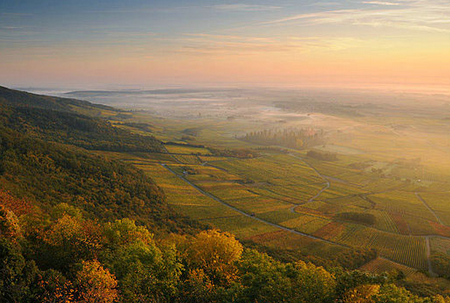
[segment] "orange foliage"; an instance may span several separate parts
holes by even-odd
[[[83,261],[83,269],[77,274],[76,281],[78,288],[78,302],[87,303],[108,303],[116,301],[118,298],[117,281],[114,275],[110,273],[108,269],[103,268],[97,260],[87,262]]]
[[[65,215],[57,220],[55,224],[46,232],[43,238],[43,241],[52,246],[66,249],[81,250],[93,253],[97,252],[102,246],[102,242],[101,227],[93,222],[91,221],[82,221],[81,219],[75,218],[69,215]]]
[[[46,280],[41,276],[39,279],[39,286],[41,287],[42,293],[39,299],[42,302],[47,303],[69,303],[76,302],[74,297],[75,291],[71,282],[67,280],[61,279],[61,277],[56,276],[52,277],[48,280]]]
[[[348,303],[370,303],[375,302],[372,298],[379,293],[380,287],[379,285],[361,285],[349,291],[344,295],[343,302]]]
[[[22,215],[26,214],[31,213],[33,209],[33,205],[32,204],[29,200],[25,199],[19,199],[14,197],[9,193],[1,189],[0,190],[0,205],[2,205],[6,208],[14,212],[14,214],[15,214],[20,217]]]
[[[10,238],[15,240],[17,237],[21,236],[21,231],[19,223],[17,218],[13,212],[0,205],[0,236],[3,237]]]
[[[239,241],[236,240],[234,236],[226,232],[222,233],[215,230],[211,230],[207,231],[204,231],[197,234],[186,250],[187,257],[186,259],[193,268],[201,269],[211,276],[213,280],[228,283],[235,279],[237,274],[237,270],[234,263],[239,260],[243,252],[243,248]]]

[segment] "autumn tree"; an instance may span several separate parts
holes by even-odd
[[[372,285],[368,284],[370,285],[361,285],[357,287],[350,290],[344,295],[343,300],[344,303],[373,303],[375,302],[373,297],[378,294],[380,289],[380,285]]]
[[[5,238],[7,238],[13,241],[17,238],[21,236],[21,230],[18,219],[15,214],[11,211],[5,208],[4,206],[0,205],[0,237]]]
[[[240,303],[253,302],[287,302],[291,294],[291,282],[286,273],[286,265],[273,259],[267,255],[251,249],[245,250],[241,259],[238,264],[240,279],[240,283],[234,286],[229,297]]]
[[[119,220],[106,226],[105,231],[108,250],[102,256],[108,266],[119,280],[119,285],[125,302],[164,302],[168,301],[176,295],[182,266],[178,260],[174,245],[167,247],[158,247],[156,243],[153,239],[153,235],[144,228],[136,226],[133,220]]]
[[[287,266],[287,276],[291,277],[291,280],[293,284],[293,298],[295,298],[294,302],[305,302],[312,303],[331,302],[334,300],[335,294],[336,282],[334,276],[322,267],[318,267],[311,263],[306,263],[302,261],[299,261],[295,263]]]
[[[189,268],[202,269],[210,278],[214,284],[225,285],[233,281],[237,278],[237,270],[236,263],[240,258],[242,254],[243,248],[239,241],[236,240],[234,236],[226,232],[222,233],[216,230],[209,230],[198,233],[184,248],[185,260],[187,261]]]
[[[45,266],[52,268],[59,269],[67,271],[72,264],[86,260],[90,260],[95,259],[102,246],[102,231],[100,226],[94,222],[71,216],[68,214],[64,214],[57,221],[52,223],[43,236],[43,250],[41,260]]]
[[[116,301],[118,298],[117,282],[114,275],[110,273],[108,269],[103,268],[101,264],[98,261],[95,260],[91,261],[82,261],[82,269],[77,273],[75,281],[77,289],[77,302],[84,303],[110,303]]]

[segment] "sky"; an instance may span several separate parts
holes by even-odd
[[[450,88],[450,0],[326,0],[322,1],[286,0],[268,1],[144,0],[63,0],[0,0],[0,85],[19,87],[124,88],[141,88],[179,86],[216,86],[363,87],[379,87]]]

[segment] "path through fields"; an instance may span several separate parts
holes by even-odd
[[[246,212],[240,209],[233,206],[219,198],[203,190],[183,176],[179,175],[166,164],[160,164],[165,168],[179,178],[204,195],[205,195],[227,207],[232,209],[237,212],[245,216],[264,223],[283,230],[297,234],[303,236],[330,244],[348,248],[350,248],[350,246],[343,244],[331,241],[318,237],[309,234],[303,233],[293,229],[285,227],[281,225],[265,220],[254,215]]]
[[[247,217],[280,229],[286,231],[330,244],[348,248],[352,248],[351,246],[344,244],[328,240],[309,234],[298,231],[266,220],[258,217],[251,213],[246,212],[205,191],[190,181],[183,175],[179,175],[166,164],[160,163],[163,167],[204,195],[239,213]],[[327,177],[323,175],[314,167],[301,158],[293,154],[289,155],[300,160],[313,170],[315,171],[317,175],[325,181],[325,186],[314,196],[305,202],[303,203],[293,205],[290,210],[295,213],[295,208],[300,205],[316,200],[323,192],[330,188],[331,184]],[[426,242],[426,255],[429,273],[433,276],[438,276],[433,270],[431,262],[431,252],[430,237],[436,237],[450,240],[450,238],[448,237],[437,235],[419,235],[416,237],[423,237]],[[417,191],[415,194],[418,198],[436,218],[440,224],[444,225],[437,215],[429,206]],[[223,170],[225,169],[211,165],[205,161],[202,165],[206,165]],[[403,264],[388,258],[379,256],[382,258],[398,264]],[[178,164],[182,164],[181,162],[172,155]]]
[[[421,201],[424,205],[434,216],[441,225],[445,225],[437,215],[435,212],[427,203],[418,192],[415,192],[416,197]]]
[[[316,195],[310,198],[310,199],[303,203],[295,205],[291,207],[291,212],[296,212],[295,209],[298,206],[302,204],[305,204],[309,202],[312,202],[320,196],[324,191],[328,189],[331,185],[328,179],[323,175],[314,167],[308,163],[303,159],[293,154],[289,154],[293,157],[300,160],[304,163],[310,168],[315,171],[316,174],[325,181],[326,184],[325,185]]]

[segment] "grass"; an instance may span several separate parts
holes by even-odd
[[[211,153],[208,149],[199,147],[195,147],[180,145],[164,144],[165,148],[171,153],[188,154],[190,154],[211,155]]]
[[[174,209],[180,213],[188,216],[194,219],[209,220],[216,218],[227,216],[237,216],[238,213],[210,198],[204,195],[195,189],[160,165],[139,165],[138,167],[150,174],[157,184],[159,186],[164,190],[168,204]]]
[[[225,230],[234,234],[241,239],[247,239],[253,236],[259,235],[265,233],[279,231],[280,229],[264,223],[242,215],[232,217],[225,217],[212,219],[208,220],[212,225],[220,229]]]
[[[365,271],[380,274],[384,272],[390,272],[396,270],[403,272],[406,276],[410,276],[417,272],[417,270],[413,268],[400,264],[381,258],[378,258],[371,261],[359,268],[361,271]]]
[[[431,251],[434,252],[438,252],[446,254],[450,254],[450,239],[445,239],[437,237],[431,237],[430,240]]]
[[[305,215],[304,215],[299,216],[299,217],[282,222],[282,225],[287,227],[292,228],[301,232],[309,234],[313,234],[317,231],[332,222],[331,221],[331,220],[324,219],[322,218]]]
[[[426,202],[436,213],[441,220],[442,220],[444,224],[449,225],[450,225],[450,193],[420,193],[420,195]]]
[[[320,199],[331,199],[346,196],[364,193],[366,192],[361,190],[361,189],[351,185],[339,182],[330,181],[331,185],[331,186],[321,194]]]
[[[179,162],[189,164],[200,164],[202,163],[198,156],[194,155],[174,155],[174,156]]]
[[[249,239],[253,241],[273,249],[283,249],[300,251],[304,254],[324,258],[329,258],[333,256],[349,250],[349,249],[341,246],[323,242],[304,236],[280,230],[254,236]]]

